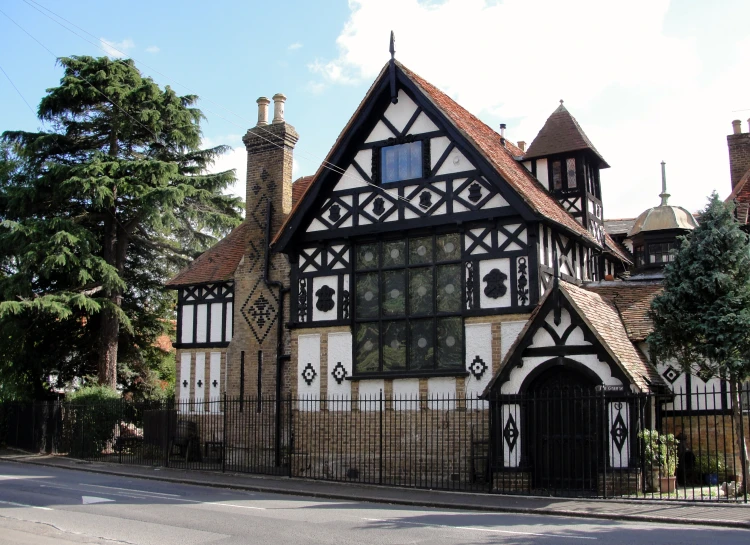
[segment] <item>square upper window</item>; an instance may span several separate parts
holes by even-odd
[[[422,178],[423,153],[421,141],[413,142],[385,147],[381,149],[381,179],[382,183],[386,183],[419,178]]]

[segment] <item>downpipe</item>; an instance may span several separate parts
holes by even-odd
[[[291,289],[284,286],[282,282],[270,279],[269,275],[271,254],[270,245],[272,210],[271,200],[267,199],[265,234],[265,245],[263,276],[264,282],[269,289],[278,288],[279,292],[279,307],[277,319],[276,369],[275,390],[275,466],[280,468],[282,460],[281,432],[282,428],[282,383],[284,362],[291,359],[291,354],[283,354],[284,312],[284,299]]]

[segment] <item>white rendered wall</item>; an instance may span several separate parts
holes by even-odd
[[[352,375],[352,334],[348,332],[328,333],[327,340],[327,384],[328,410],[333,411],[349,411],[351,407],[351,380],[346,379]],[[343,368],[343,374],[337,368],[339,362]],[[341,378],[340,384],[336,377]],[[338,370],[334,376],[334,369]]]
[[[393,379],[393,406],[394,410],[399,411],[410,410],[414,411],[419,410],[419,379]]]
[[[503,445],[503,463],[504,467],[516,467],[520,466],[521,460],[521,436],[520,432],[521,426],[521,410],[518,404],[505,404],[500,407],[502,427],[500,431]],[[505,429],[510,437],[506,438]],[[515,441],[513,441],[512,434],[515,434]]]
[[[385,385],[384,380],[364,380],[359,382],[359,392],[358,397],[359,405],[359,409],[363,411],[380,411],[380,397],[383,396],[383,404],[385,404],[385,395],[384,391]]]
[[[484,409],[488,407],[488,401],[480,401],[476,399],[485,389],[489,383],[493,374],[492,345],[492,324],[466,324],[465,329],[465,350],[466,358],[465,365],[470,374],[465,379],[465,391],[467,399],[467,409]]]
[[[321,334],[305,334],[298,337],[298,354],[297,387],[300,411],[319,411],[320,383],[320,358]],[[306,376],[308,380],[304,380]]]
[[[179,389],[179,399],[181,404],[190,402],[190,388],[191,370],[192,352],[182,352],[180,362]]]
[[[508,352],[527,322],[525,321],[514,321],[510,322],[501,322],[501,344],[500,353],[501,361],[504,360]]]
[[[428,387],[428,408],[432,410],[455,410],[456,386],[456,381],[455,377],[435,377],[427,379]]]
[[[183,305],[182,309],[181,326],[182,329],[180,338],[182,343],[193,343],[193,331],[194,311],[195,305]]]
[[[617,401],[608,403],[609,423],[608,431],[610,463],[612,467],[621,468],[629,466],[630,432],[629,404]],[[618,448],[617,442],[611,433],[618,420],[618,415],[621,424],[624,428],[624,436],[621,449]],[[622,429],[619,424],[618,428]]]
[[[206,356],[205,352],[197,352],[195,355],[195,366],[194,389],[194,412],[203,412],[204,408],[205,394],[205,370]]]
[[[511,304],[511,291],[510,281],[511,277],[510,266],[510,259],[505,258],[485,260],[479,262],[479,270],[478,278],[475,277],[475,281],[478,281],[480,286],[480,308],[484,309],[488,308],[507,307]],[[484,292],[486,285],[484,278],[492,269],[498,269],[507,276],[505,283],[507,289],[506,293],[502,296],[496,299],[488,297]]]
[[[217,413],[221,412],[221,352],[211,352],[209,358],[209,370],[210,368],[208,389],[209,393],[209,399],[212,403],[210,409],[212,413]]]
[[[205,304],[201,304],[197,305],[196,320],[197,318],[196,337],[196,343],[207,343],[207,314],[208,306]]]

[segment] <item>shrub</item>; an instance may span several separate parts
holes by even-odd
[[[656,430],[645,429],[638,433],[638,437],[644,441],[644,462],[651,465],[646,469],[654,469],[658,466],[663,476],[674,476],[676,472],[676,468],[678,459],[677,453],[679,441],[673,434],[661,434]]]
[[[722,451],[715,454],[704,453],[699,455],[696,460],[696,467],[700,473],[704,475],[709,474],[716,474],[723,475],[726,468],[725,459],[725,455]]]
[[[117,391],[106,386],[94,385],[84,387],[68,395],[64,404],[65,418],[67,422],[70,442],[69,449],[71,455],[86,458],[100,455],[102,451],[114,438],[117,424],[121,417],[123,408],[121,397]]]

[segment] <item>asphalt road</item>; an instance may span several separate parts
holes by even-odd
[[[143,545],[244,544],[280,545],[285,544],[389,544],[428,543],[432,545],[475,544],[594,544],[608,545],[631,544],[667,544],[734,545],[750,543],[750,532],[745,530],[609,521],[530,515],[499,514],[391,506],[229,490],[119,477],[86,472],[0,462],[0,544],[64,545],[86,543],[106,544],[119,543]]]

